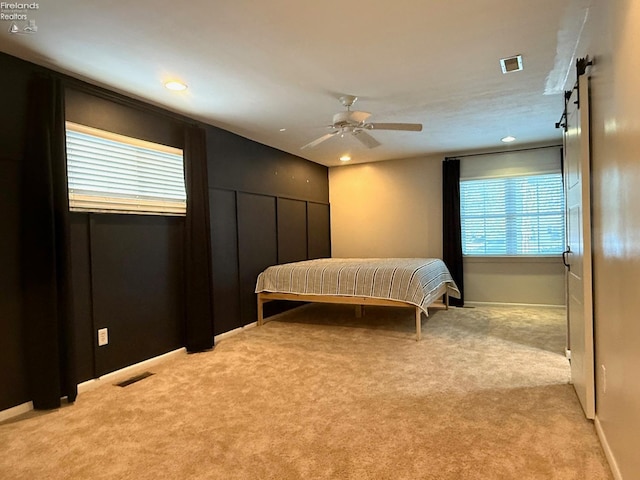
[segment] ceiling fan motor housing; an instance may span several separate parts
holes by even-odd
[[[353,111],[345,111],[337,113],[333,116],[333,127],[353,126],[357,126],[363,123],[371,114],[367,112]]]
[[[344,95],[339,98],[346,110],[333,115],[333,122],[328,127],[334,130],[301,147],[301,149],[312,148],[329,139],[339,134],[341,137],[347,134],[351,134],[359,141],[368,148],[375,148],[381,144],[374,138],[368,134],[366,130],[395,130],[418,131],[422,131],[422,124],[396,123],[366,123],[371,115],[369,112],[357,111],[352,111],[350,108],[357,99],[357,97],[349,95]]]

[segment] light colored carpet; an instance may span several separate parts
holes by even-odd
[[[353,306],[313,305],[300,308],[258,328],[250,329],[220,342],[212,352],[182,356],[153,369],[154,375],[124,388],[105,385],[81,395],[76,403],[53,412],[29,414],[0,425],[0,479],[428,479],[612,479],[591,422],[585,420],[570,384],[568,363],[564,356],[564,311],[557,309],[486,307],[435,311],[423,324],[423,341],[414,341],[413,309],[368,308],[363,319],[355,319]]]

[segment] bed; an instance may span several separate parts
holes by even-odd
[[[446,266],[442,260],[435,258],[370,258],[366,259],[348,258],[324,258],[271,266],[258,275],[256,287],[259,326],[264,323],[263,308],[265,303],[275,300],[327,303],[352,304],[357,306],[356,313],[361,312],[362,306],[372,305],[379,306],[411,307],[415,309],[416,340],[421,340],[421,314],[428,316],[428,307],[441,297],[445,298],[445,307],[448,308],[449,296],[460,299],[460,293]]]

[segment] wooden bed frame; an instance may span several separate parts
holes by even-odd
[[[351,304],[356,306],[356,316],[360,317],[362,313],[362,307],[367,305],[376,306],[408,307],[415,309],[416,335],[416,341],[421,341],[421,317],[422,309],[412,304],[400,300],[382,299],[359,296],[329,295],[308,295],[285,293],[262,292],[257,294],[257,304],[258,316],[257,325],[260,326],[264,324],[263,305],[268,302],[275,300],[284,300],[317,303]],[[436,299],[445,296],[445,309],[449,308],[449,292],[447,284],[443,284],[438,290],[435,296]],[[434,301],[429,305],[433,305]]]

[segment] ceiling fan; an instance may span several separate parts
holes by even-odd
[[[352,111],[351,108],[357,100],[356,96],[348,95],[344,95],[338,98],[342,104],[346,107],[346,111],[336,113],[333,117],[332,124],[328,126],[332,131],[305,145],[300,149],[312,148],[336,135],[344,136],[346,134],[351,134],[364,145],[369,148],[374,148],[381,145],[376,139],[367,133],[367,130],[383,130],[422,131],[422,124],[408,123],[366,123],[367,119],[371,116],[371,113],[360,111]]]

